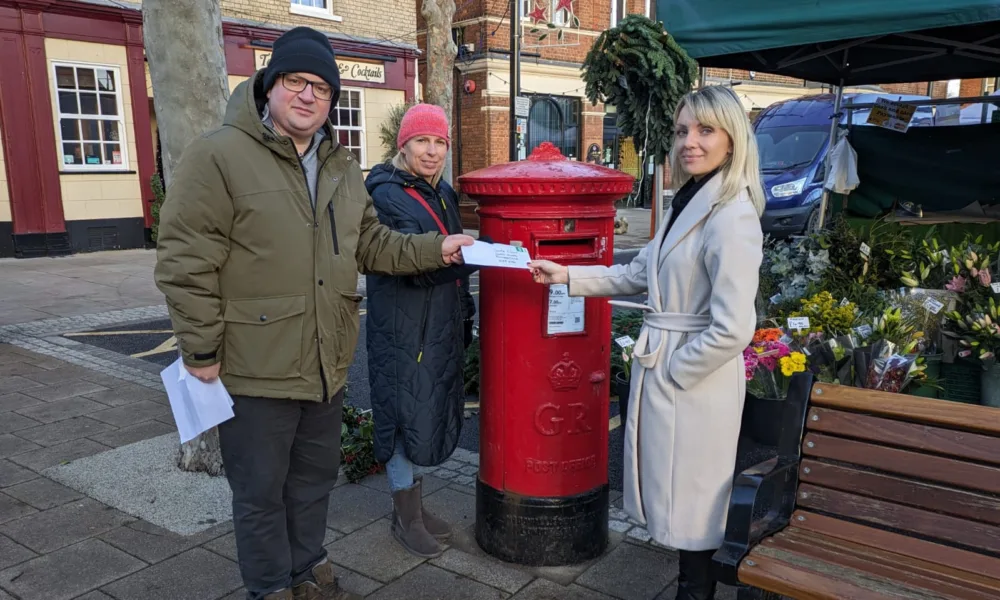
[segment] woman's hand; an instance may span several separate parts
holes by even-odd
[[[529,263],[529,267],[532,271],[532,275],[535,282],[548,285],[555,284],[568,284],[568,267],[545,260],[536,260]]]

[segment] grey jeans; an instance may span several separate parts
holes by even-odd
[[[325,539],[329,496],[336,482],[340,461],[343,390],[324,403],[239,396],[233,396],[235,417],[219,426],[220,443],[226,475],[233,494],[233,518],[239,565],[249,600],[259,600],[270,593],[302,583],[312,578],[311,569],[327,557],[323,545]]]

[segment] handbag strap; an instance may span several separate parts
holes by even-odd
[[[427,202],[417,190],[411,187],[404,187],[405,191],[412,197],[419,202],[435,221],[442,234],[449,235],[449,233],[445,225]]]

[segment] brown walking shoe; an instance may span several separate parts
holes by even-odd
[[[294,596],[292,590],[288,589],[284,589],[271,593],[265,596],[263,600],[294,600]]]
[[[427,529],[422,514],[421,485],[418,480],[412,486],[397,491],[392,494],[394,507],[392,525],[391,529],[394,538],[410,553],[421,558],[435,558],[443,554],[444,549]]]
[[[363,600],[363,597],[340,588],[338,579],[334,574],[332,564],[328,561],[324,561],[311,570],[316,582],[308,581],[293,588],[293,600]]]
[[[422,502],[422,490],[421,493],[421,513],[426,530],[440,542],[447,542],[451,537],[452,533],[452,529],[449,523],[438,517],[424,508]],[[422,485],[422,476],[417,476],[414,481]]]

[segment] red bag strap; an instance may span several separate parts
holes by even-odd
[[[416,189],[409,187],[404,187],[405,191],[413,198],[418,201],[434,220],[443,235],[449,235],[448,230],[438,216],[427,202]]]

